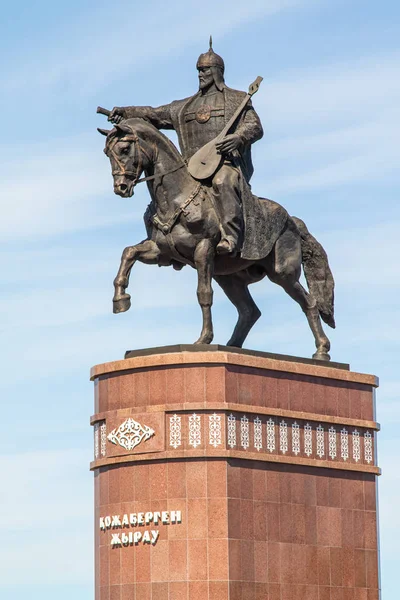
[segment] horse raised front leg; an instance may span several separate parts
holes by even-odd
[[[147,264],[156,264],[160,253],[158,246],[152,240],[146,240],[136,245],[125,248],[122,254],[120,266],[116,277],[114,280],[114,286],[115,290],[113,300],[113,312],[117,314],[128,310],[131,305],[131,296],[125,291],[129,284],[129,279],[131,270],[134,264],[137,260]]]
[[[194,255],[194,261],[198,276],[198,284],[197,291],[198,301],[201,307],[203,319],[203,324],[201,334],[195,344],[209,344],[214,339],[211,309],[213,299],[212,280],[214,263],[215,249],[210,239],[204,239],[196,247]]]

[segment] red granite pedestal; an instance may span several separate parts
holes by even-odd
[[[376,503],[376,432],[380,429],[375,421],[374,402],[375,376],[351,372],[343,366],[209,347],[205,352],[179,347],[144,352],[127,359],[96,366],[91,370],[95,386],[95,414],[91,420],[95,433],[95,459],[91,466],[95,476],[95,524],[96,600],[379,600],[379,568]]]

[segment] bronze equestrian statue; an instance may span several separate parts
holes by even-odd
[[[151,202],[145,214],[147,238],[137,245],[128,247],[123,251],[120,268],[114,282],[115,292],[113,301],[115,314],[130,308],[130,296],[126,292],[132,267],[136,261],[181,269],[185,264],[194,267],[199,275],[197,293],[203,316],[203,328],[196,344],[210,344],[213,338],[211,309],[213,296],[212,279],[217,282],[237,309],[239,317],[228,346],[241,347],[250,330],[261,314],[250,294],[247,286],[266,277],[278,284],[299,304],[306,316],[315,339],[316,351],[312,358],[329,361],[330,343],[322,328],[321,319],[334,328],[334,283],[325,251],[300,219],[290,217],[284,208],[275,202],[252,195],[249,183],[252,174],[251,145],[264,135],[260,121],[249,99],[257,91],[261,78],[251,85],[248,94],[228,88],[224,80],[224,61],[213,51],[210,39],[210,50],[198,58],[199,90],[194,96],[159,107],[115,107],[111,112],[99,107],[98,112],[106,114],[115,127],[110,131],[99,129],[100,133],[107,136],[105,151],[111,162],[115,193],[123,197],[132,197],[136,183],[147,181]],[[176,147],[159,129],[174,129],[177,133],[182,155]],[[309,290],[305,290],[299,281],[302,265]]]

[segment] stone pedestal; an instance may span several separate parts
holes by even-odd
[[[91,370],[95,386],[95,414],[90,421],[94,427],[95,459],[91,465],[95,478],[95,530],[96,600],[379,600],[379,588],[376,498],[376,431],[373,393],[378,381],[374,376],[351,372],[347,366],[212,346],[204,348],[179,346],[133,353],[127,359],[96,366]]]

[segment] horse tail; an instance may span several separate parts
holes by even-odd
[[[304,222],[300,219],[295,217],[291,217],[296,225],[299,231],[301,239],[302,261],[305,276],[310,293],[316,301],[318,310],[323,321],[333,328],[335,328],[334,310],[334,280],[331,270],[329,266],[327,254],[322,246],[309,232]]]

